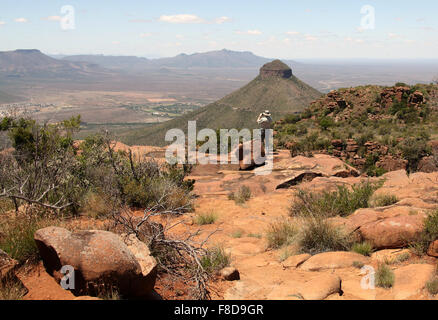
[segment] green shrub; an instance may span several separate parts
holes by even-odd
[[[409,137],[400,143],[398,147],[400,150],[404,159],[408,160],[408,172],[415,172],[421,159],[426,156],[430,155],[431,151],[430,147],[428,144],[428,139],[421,137]]]
[[[240,230],[236,230],[230,235],[234,238],[241,238],[243,235],[243,231],[239,229]]]
[[[279,257],[279,261],[282,262],[286,260],[296,252],[289,247],[285,247],[281,252]]]
[[[373,245],[368,242],[364,242],[362,243],[357,243],[353,244],[352,249],[352,251],[360,254],[366,256],[370,256],[373,251]]]
[[[82,206],[82,210],[84,214],[95,219],[108,217],[112,214],[116,204],[112,203],[112,199],[108,198],[106,195],[92,192],[89,192],[85,198],[84,205]]]
[[[387,265],[383,264],[379,265],[378,269],[375,275],[376,283],[377,287],[386,288],[390,288],[394,285],[395,277],[394,273],[393,272]]]
[[[0,300],[20,300],[24,297],[27,292],[26,288],[23,285],[16,277],[12,276],[6,276],[5,278],[0,281]]]
[[[286,116],[284,120],[285,120],[286,123],[290,124],[294,124],[300,121],[301,120],[301,116],[300,115],[292,114],[287,116]]]
[[[438,277],[435,276],[426,283],[426,288],[430,294],[434,295],[438,294]]]
[[[411,256],[410,253],[406,252],[402,254],[401,254],[395,259],[395,263],[401,263],[409,260]]]
[[[332,251],[348,251],[351,247],[351,238],[341,229],[334,226],[326,220],[322,218],[306,218],[300,230],[298,238],[298,242],[300,249],[303,253],[315,254]]]
[[[213,247],[214,248],[207,250],[206,254],[201,258],[201,264],[205,271],[209,273],[214,273],[224,268],[229,266],[231,261],[231,256],[225,252],[224,248],[220,246]]]
[[[424,255],[427,251],[430,243],[438,239],[438,210],[436,210],[429,214],[424,223],[423,229],[417,241],[410,244],[411,249],[415,254],[420,255]]]
[[[6,252],[11,257],[21,263],[29,262],[33,263],[38,261],[40,257],[38,249],[34,240],[34,233],[39,229],[50,226],[59,225],[60,221],[56,219],[41,218],[36,216],[25,216],[17,218],[11,219],[4,221],[0,227],[0,249]]]
[[[358,269],[362,269],[360,268],[364,267],[364,263],[359,261],[353,261],[352,266]]]
[[[236,204],[242,204],[250,200],[251,196],[251,189],[247,186],[243,185],[245,186],[241,186],[237,192],[234,197],[234,202],[235,200]]]
[[[352,186],[351,190],[344,186],[338,186],[336,191],[325,191],[317,194],[302,190],[298,191],[296,199],[292,203],[289,210],[289,214],[292,216],[323,216],[327,217],[340,216],[347,216],[360,208],[369,208],[369,199],[377,188],[377,185],[367,182]]]
[[[384,195],[379,195],[372,198],[370,203],[372,207],[383,207],[390,206],[399,202],[399,199],[394,195],[390,195],[386,194]]]
[[[213,224],[217,221],[218,217],[218,215],[214,212],[209,212],[205,213],[201,213],[196,215],[194,219],[194,222],[198,225],[206,225]]]
[[[287,220],[279,221],[271,224],[268,228],[266,235],[268,246],[268,248],[275,249],[291,244],[294,240],[298,232],[297,227]]]

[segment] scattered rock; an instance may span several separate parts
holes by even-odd
[[[49,227],[36,231],[34,237],[47,271],[56,277],[60,277],[61,266],[69,265],[75,268],[75,295],[89,294],[96,295],[97,286],[103,283],[117,287],[121,295],[128,296],[144,296],[151,292],[155,284],[156,276],[156,262],[152,257],[148,258],[149,250],[141,251],[146,248],[131,240],[128,247],[119,236],[111,232],[94,230],[88,231],[78,231],[73,233],[65,229],[56,227]],[[142,272],[150,271],[147,275]]]
[[[411,297],[419,293],[424,288],[426,284],[431,278],[435,273],[435,266],[426,264],[413,264],[406,266],[402,267],[394,271],[395,279],[393,290],[394,294],[394,299],[399,300],[409,299]]]
[[[282,262],[283,267],[288,268],[295,268],[299,266],[309,259],[312,256],[309,254],[300,254],[302,255],[297,255],[289,257],[289,258]]]
[[[240,276],[239,272],[236,268],[232,267],[227,267],[219,271],[219,276],[223,279],[227,281],[233,281],[240,280]]]
[[[372,243],[375,249],[388,249],[401,248],[416,240],[423,229],[423,223],[424,219],[423,215],[414,215],[410,216],[403,216],[391,217],[366,224],[360,227],[359,231],[363,239]]]
[[[428,249],[427,252],[428,255],[434,257],[438,258],[438,240],[435,240],[430,244]]]
[[[302,296],[304,300],[323,300],[329,296],[333,294],[341,292],[341,280],[338,275],[328,274],[323,274],[314,278],[308,282],[299,289],[299,294]]]
[[[318,271],[326,269],[332,269],[347,268],[352,267],[354,262],[361,262],[365,264],[369,262],[369,258],[359,254],[351,252],[327,252],[325,253],[318,254],[310,258],[302,264],[299,268],[303,270],[310,271]]]
[[[408,161],[403,159],[395,158],[390,155],[388,155],[376,162],[376,167],[381,168],[389,172],[394,171],[402,170],[406,170],[408,163]]]

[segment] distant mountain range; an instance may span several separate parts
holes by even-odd
[[[38,50],[33,49],[29,50],[20,50],[0,52],[0,72],[3,77],[19,77],[28,76],[46,78],[58,77],[67,78],[99,74],[106,71],[96,64],[85,62],[73,62],[65,60],[61,60],[55,59],[44,54]]]
[[[257,56],[248,51],[240,52],[223,49],[219,51],[212,51],[203,53],[187,54],[182,54],[169,58],[149,59],[140,57],[130,56],[116,56],[94,55],[86,55],[64,56],[60,59],[64,61],[79,62],[86,62],[96,64],[109,69],[120,70],[134,70],[138,71],[142,69],[159,68],[260,68],[261,65],[273,60],[268,58]],[[285,61],[288,63],[296,63],[292,61]]]

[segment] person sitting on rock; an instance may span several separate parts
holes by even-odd
[[[264,144],[266,141],[266,137],[265,131],[269,129],[271,129],[272,121],[271,113],[268,109],[260,114],[257,120],[257,122],[259,125],[261,129],[261,140]]]

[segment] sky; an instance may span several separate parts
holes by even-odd
[[[437,58],[438,48],[438,0],[419,0],[415,1],[395,0],[364,1],[360,0],[310,0],[306,1],[282,0],[223,0],[219,1],[171,0],[123,0],[0,0],[0,51],[20,49],[38,49],[47,54],[85,54],[132,55],[153,58],[174,56],[181,53],[192,53],[226,49],[240,51],[250,51],[263,57],[289,59],[352,59],[356,58],[383,59],[406,59]]]

